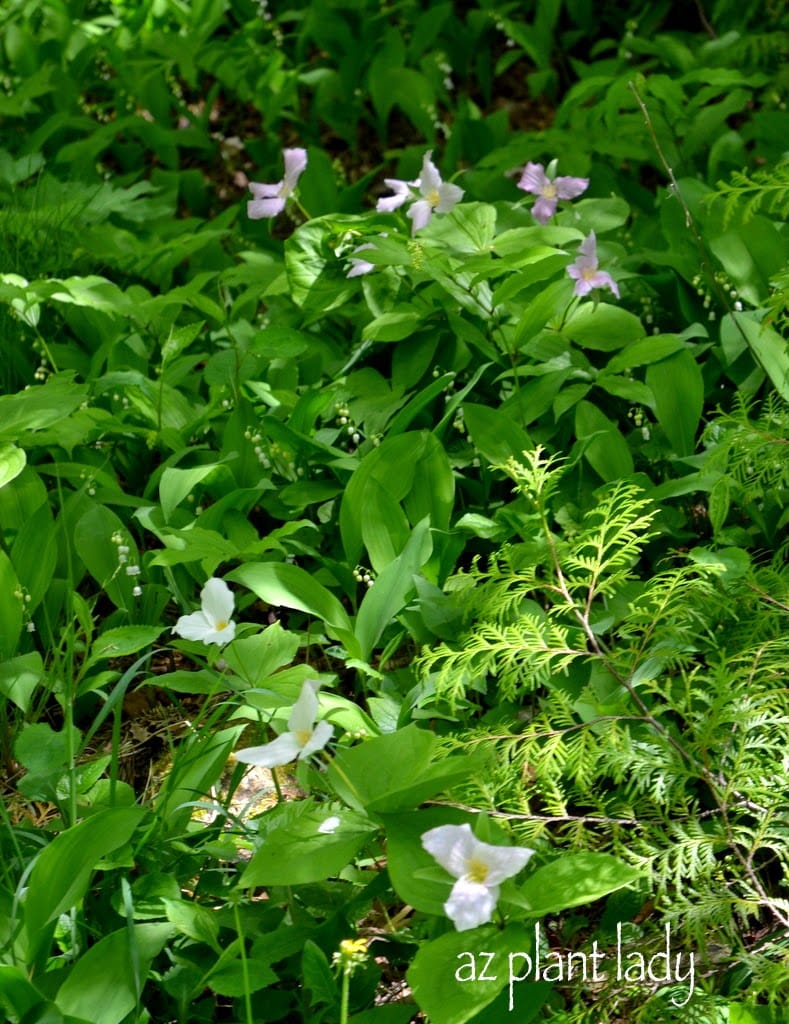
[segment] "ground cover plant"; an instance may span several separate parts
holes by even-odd
[[[780,5],[688,4],[338,2],[8,0],[0,15],[0,539],[0,1007],[10,1024],[262,1022],[717,1022],[780,1024],[789,1000],[789,700],[787,696],[787,209],[786,14]]]

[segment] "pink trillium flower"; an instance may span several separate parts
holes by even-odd
[[[247,211],[250,219],[270,218],[276,216],[284,210],[287,201],[295,189],[300,176],[307,166],[307,152],[303,148],[284,149],[283,154],[285,171],[283,180],[275,184],[267,184],[250,182],[248,187],[254,198],[247,203]]]
[[[532,216],[541,224],[547,223],[556,212],[558,199],[574,199],[586,190],[589,184],[588,179],[565,176],[554,176],[556,162],[552,161],[546,172],[542,164],[528,162],[517,185],[521,189],[539,197],[532,207]]]
[[[324,748],[333,734],[334,729],[331,724],[325,721],[316,722],[319,707],[317,693],[321,682],[317,680],[305,680],[299,698],[293,706],[288,721],[288,731],[281,734],[272,742],[256,747],[245,748],[236,752],[235,757],[239,762],[270,768],[287,765],[293,761],[305,759],[314,753]]]
[[[187,640],[200,640],[207,645],[216,643],[222,646],[233,640],[235,633],[235,625],[232,619],[234,604],[233,593],[222,579],[212,577],[208,579],[201,592],[201,610],[191,614],[180,617],[171,631]]]
[[[475,837],[469,824],[440,826],[429,830],[421,836],[422,847],[456,880],[443,909],[458,931],[466,931],[490,921],[498,899],[500,883],[515,875],[523,868],[534,852],[530,848],[501,846],[484,843]]]
[[[412,222],[412,235],[427,225],[433,213],[446,213],[451,211],[464,195],[464,190],[458,186],[442,181],[439,171],[431,161],[432,151],[428,151],[423,158],[421,174],[417,186],[422,198],[413,203],[406,214]]]
[[[570,277],[576,280],[573,294],[577,296],[584,296],[594,289],[608,287],[617,298],[620,297],[617,284],[608,273],[598,269],[598,263],[595,232],[591,231],[581,244],[579,254],[574,263],[567,267],[567,271]]]

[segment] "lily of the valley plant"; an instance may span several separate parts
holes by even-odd
[[[269,743],[259,746],[240,749],[234,756],[240,762],[268,768],[283,766],[297,760],[303,760],[325,747],[333,733],[333,726],[325,721],[316,722],[319,707],[317,693],[321,683],[317,680],[306,680],[303,685],[299,698],[293,706],[288,721],[288,730]]]
[[[458,931],[466,931],[491,921],[499,896],[499,886],[505,880],[517,874],[525,865],[534,851],[528,848],[498,846],[482,842],[475,837],[469,824],[439,826],[424,833],[421,838],[423,848],[456,879],[443,909]]]
[[[201,609],[191,614],[180,617],[171,631],[185,639],[201,641],[207,645],[214,643],[224,646],[233,640],[235,635],[235,625],[232,619],[234,604],[233,593],[224,581],[218,578],[213,577],[208,579],[201,592]]]
[[[463,196],[465,191],[455,184],[444,183],[437,168],[431,160],[432,151],[428,151],[423,158],[421,173],[419,178],[411,183],[397,179],[385,179],[385,183],[395,194],[379,199],[376,208],[378,212],[392,212],[409,200],[413,201],[406,214],[412,222],[412,235],[427,225],[434,213],[441,214],[450,212]]]
[[[247,203],[247,211],[250,219],[258,219],[275,217],[284,210],[288,199],[295,189],[300,176],[307,166],[307,151],[300,148],[293,148],[283,150],[284,167],[285,167],[284,177],[280,182],[273,184],[250,182],[248,187],[254,198]]]

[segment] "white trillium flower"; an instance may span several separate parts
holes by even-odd
[[[235,625],[232,619],[234,604],[233,593],[222,579],[211,577],[206,583],[201,592],[201,610],[189,615],[181,616],[171,631],[188,640],[200,640],[207,645],[214,643],[222,646],[233,640],[235,633]]]
[[[333,734],[333,726],[325,721],[316,722],[318,707],[317,691],[321,683],[316,680],[306,680],[303,685],[299,698],[293,706],[288,722],[288,730],[280,735],[272,742],[256,747],[244,748],[234,755],[239,762],[270,768],[287,765],[296,760],[304,760],[312,754],[324,748]]]
[[[426,226],[433,213],[446,213],[451,211],[464,195],[464,190],[458,186],[443,182],[438,170],[431,160],[432,151],[428,151],[423,158],[422,170],[418,183],[418,188],[422,198],[413,203],[406,214],[412,222],[412,234]]]
[[[458,931],[466,931],[491,921],[499,895],[499,887],[502,882],[518,873],[525,865],[534,852],[529,848],[496,846],[482,842],[475,837],[469,824],[439,826],[424,833],[421,838],[423,848],[456,879],[444,909]]]
[[[307,151],[300,148],[292,148],[283,150],[284,176],[282,180],[273,184],[250,182],[248,187],[254,198],[247,203],[247,212],[250,219],[270,218],[276,216],[284,210],[288,199],[296,188],[300,176],[307,166]]]
[[[341,819],[337,816],[331,816],[324,820],[318,827],[317,831],[321,834],[333,834],[341,824]]]

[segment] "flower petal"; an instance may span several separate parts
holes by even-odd
[[[442,185],[442,179],[438,170],[431,160],[432,155],[432,151],[428,151],[423,158],[422,168],[419,180],[419,188],[422,195],[427,196],[434,190],[438,190]]]
[[[484,863],[488,868],[484,885],[494,887],[503,881],[517,874],[525,865],[534,853],[532,849],[521,847],[500,846],[479,842],[473,854],[475,859]]]
[[[299,698],[293,706],[288,721],[288,729],[295,733],[303,732],[312,733],[318,710],[318,704],[317,691],[321,684],[319,680],[306,680],[303,684]]]
[[[260,746],[241,749],[235,753],[236,760],[245,763],[270,768],[286,765],[296,760],[302,749],[296,737],[291,732],[285,732],[271,742]]]
[[[215,625],[221,623],[226,623],[231,619],[234,608],[234,597],[232,592],[225,582],[219,578],[212,577],[207,580],[200,594],[202,610],[207,619]]]
[[[274,184],[270,184],[251,182],[248,185],[249,191],[251,192],[254,199],[273,198],[278,197],[284,182],[282,181]]]
[[[553,183],[558,197],[562,199],[572,199],[582,194],[588,187],[589,183],[589,179],[566,176],[559,176],[554,179]]]
[[[293,148],[283,150],[283,155],[285,170],[284,183],[290,192],[294,189],[300,176],[307,166],[307,150],[300,148]]]
[[[597,271],[593,277],[588,279],[588,283],[592,289],[596,289],[605,287],[609,288],[616,297],[620,297],[618,286],[611,276],[606,271]]]
[[[531,213],[535,220],[542,225],[546,224],[553,216],[556,212],[557,204],[556,198],[546,197],[541,197],[537,199],[532,208]]]
[[[434,209],[436,213],[446,213],[451,211],[454,207],[462,198],[464,194],[464,190],[458,186],[451,183],[445,183],[438,188],[439,200]]]
[[[548,182],[543,165],[529,162],[526,166],[518,183],[517,187],[532,194],[541,195],[543,189]]]
[[[425,832],[421,837],[422,846],[446,870],[456,878],[460,878],[467,872],[467,863],[477,843],[469,824],[465,823],[459,826],[453,825],[438,826]]]
[[[444,905],[445,912],[455,925],[457,931],[466,931],[491,921],[498,897],[498,888],[460,878],[454,885],[449,898]]]
[[[588,236],[583,240],[579,248],[581,255],[591,258],[597,261],[596,242],[596,236],[593,229]]]
[[[213,629],[213,624],[207,619],[202,610],[180,617],[172,628],[172,632],[188,640],[202,641]]]
[[[275,197],[252,200],[247,202],[247,212],[249,219],[253,220],[258,219],[275,217],[284,210],[286,203],[286,199],[281,197]]]
[[[407,212],[408,218],[412,220],[412,236],[417,231],[423,228],[429,223],[433,209],[429,201],[425,199],[413,203]]]
[[[321,721],[316,724],[311,736],[307,742],[303,747],[299,755],[300,760],[305,759],[314,753],[324,748],[331,738],[334,732],[334,727],[328,721]]]

